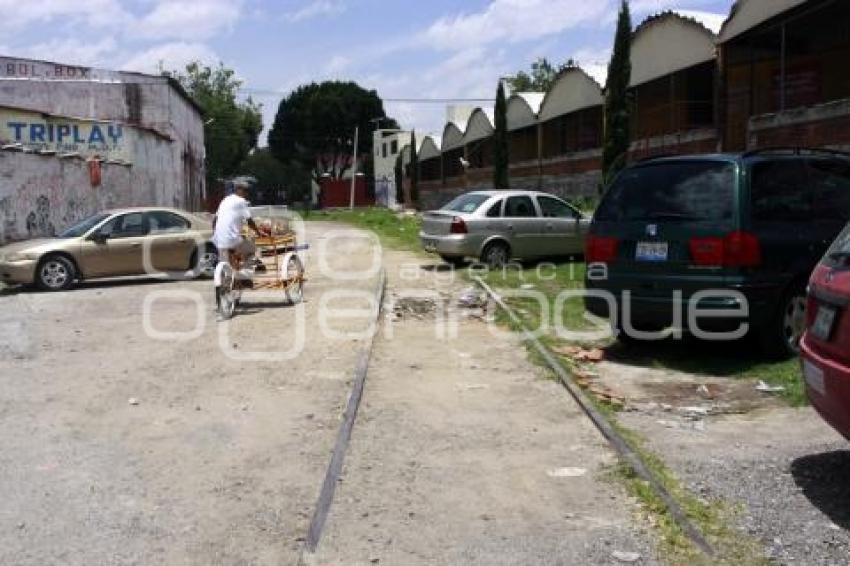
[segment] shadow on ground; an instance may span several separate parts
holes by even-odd
[[[738,377],[764,364],[773,363],[761,354],[755,341],[747,338],[736,341],[712,342],[702,341],[687,336],[679,340],[670,339],[661,341],[626,344],[616,342],[606,348],[606,359],[619,363],[649,367],[661,367],[683,372],[722,377]]]
[[[797,485],[810,502],[826,515],[837,525],[846,530],[850,530],[850,463],[850,450],[842,450],[804,456],[793,461],[791,465],[791,473]]]
[[[11,295],[26,293],[38,294],[69,293],[91,290],[150,285],[192,281],[192,278],[171,278],[137,277],[130,277],[99,279],[88,281],[82,281],[75,284],[69,289],[58,291],[50,291],[44,290],[36,286],[21,285],[11,286],[4,286],[0,288],[0,296]]]

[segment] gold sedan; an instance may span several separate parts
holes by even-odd
[[[180,277],[212,273],[217,261],[217,250],[211,242],[212,226],[205,220],[188,212],[167,208],[130,208],[103,212],[92,216],[67,229],[57,237],[16,242],[0,248],[0,280],[8,284],[34,284],[43,289],[53,291],[67,289],[77,280],[116,276],[149,275]]]

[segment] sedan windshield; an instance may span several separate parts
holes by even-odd
[[[442,210],[463,213],[471,213],[478,209],[482,204],[490,198],[489,195],[477,193],[470,193],[459,196],[443,207]]]
[[[101,213],[89,217],[76,224],[59,234],[59,238],[70,238],[82,236],[110,215]]]

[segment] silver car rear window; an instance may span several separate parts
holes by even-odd
[[[491,197],[487,195],[471,193],[462,195],[456,198],[444,206],[442,210],[461,213],[470,213],[474,212],[486,201]]]

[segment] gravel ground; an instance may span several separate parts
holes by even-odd
[[[647,437],[651,448],[658,453],[691,491],[709,500],[719,500],[740,506],[738,527],[763,543],[765,556],[780,564],[819,565],[845,565],[850,563],[850,446],[825,424],[811,408],[793,409],[784,408],[757,411],[747,415],[734,415],[706,418],[702,432],[686,426],[673,428],[658,423],[658,414],[630,413],[622,415],[623,423]]]

